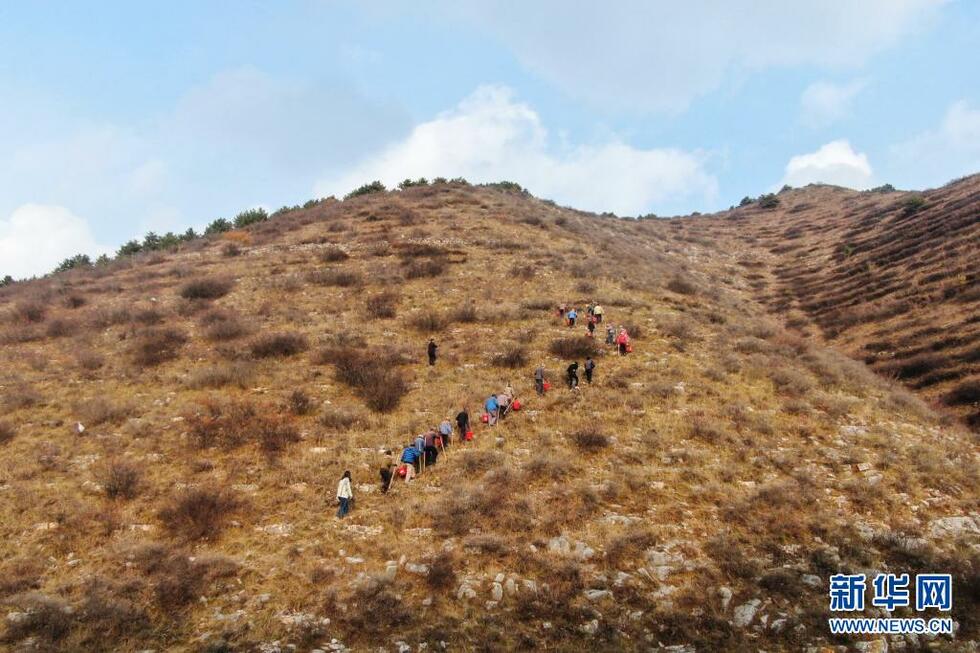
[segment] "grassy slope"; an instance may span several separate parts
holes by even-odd
[[[16,612],[7,633],[68,649],[97,648],[198,650],[219,640],[241,650],[275,640],[307,647],[336,638],[354,649],[446,641],[451,649],[524,647],[643,649],[655,644],[691,643],[701,648],[790,649],[826,640],[826,578],[835,568],[957,572],[956,614],[963,639],[976,639],[976,557],[935,520],[977,513],[977,442],[954,426],[943,425],[919,401],[841,356],[812,346],[765,322],[739,266],[666,227],[598,219],[520,196],[486,189],[439,187],[368,197],[293,213],[257,228],[239,256],[226,256],[217,241],[99,273],[75,273],[5,291],[0,298],[11,315],[28,300],[49,306],[43,323],[8,318],[2,377],[7,421],[16,431],[0,462],[0,590]],[[466,402],[475,414],[482,398],[511,380],[528,407],[492,432],[478,427],[476,440],[386,499],[375,491],[380,448],[395,447]],[[574,394],[558,389],[541,400],[531,396],[531,371],[542,362],[556,378],[567,363],[548,354],[550,341],[568,333],[543,306],[594,298],[606,305],[610,321],[640,326],[632,357],[600,356],[596,385]],[[391,414],[375,414],[316,357],[317,349],[361,338],[375,351],[407,351],[411,390]],[[283,414],[303,438],[272,457],[253,444],[199,449],[187,435],[188,420],[208,399],[254,403],[260,416]],[[109,306],[155,309],[190,337],[177,359],[146,369],[132,363],[131,346],[146,327],[131,319],[102,329],[92,323]],[[193,488],[219,488],[242,502],[210,540],[194,541],[159,518],[159,510]],[[188,279],[225,274],[237,279],[230,294],[211,303],[239,313],[254,333],[217,344],[204,339],[199,319],[209,310],[180,299],[177,290]],[[380,241],[433,243],[450,249],[448,270],[435,278],[405,279],[403,273],[417,258],[378,254]],[[472,302],[481,318],[475,323],[451,323],[436,333],[442,358],[433,370],[423,364],[426,332],[410,326],[417,313],[447,314]],[[312,349],[292,357],[251,361],[248,344],[266,332],[304,333]],[[131,463],[142,477],[134,499],[109,499],[101,486],[112,461]],[[196,390],[187,383],[203,369],[234,363],[254,366],[243,384]],[[340,523],[332,516],[334,486],[344,468],[353,471],[359,501],[350,519]],[[397,318],[373,320],[364,314],[365,298],[386,289],[399,293]],[[307,274],[324,268],[359,272],[364,283],[349,287],[318,286]],[[548,551],[549,540],[562,534],[595,550],[588,561]],[[529,363],[517,371],[493,367],[490,358],[514,344],[526,347]],[[291,416],[281,407],[300,388],[318,405],[309,416]],[[496,575],[514,578],[519,590],[488,609]],[[609,437],[609,445],[582,452],[574,434],[595,429]],[[426,578],[401,565],[392,581],[383,577],[388,560],[435,565]],[[733,609],[757,598],[761,603],[750,625],[733,626]],[[324,427],[317,415],[341,410],[357,419],[349,428]],[[324,265],[318,257],[330,241],[344,246],[351,259]],[[104,367],[86,372],[77,363],[80,351],[104,357]],[[61,304],[72,292],[85,296],[86,305],[70,310]],[[43,336],[59,318],[67,336]],[[474,589],[476,598],[457,598],[460,584]],[[70,428],[78,420],[90,423],[81,437]],[[806,573],[821,577],[816,588],[802,582]],[[614,599],[583,594],[608,588]],[[109,418],[92,426],[95,411]]]

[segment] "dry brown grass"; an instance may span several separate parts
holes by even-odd
[[[136,497],[139,491],[142,474],[140,467],[131,462],[120,460],[113,460],[107,464],[100,477],[100,482],[107,497],[111,499],[132,499]]]

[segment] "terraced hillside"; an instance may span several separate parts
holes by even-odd
[[[512,187],[443,183],[313,203],[241,230],[0,289],[0,604],[3,608],[0,646],[12,650],[304,651],[563,650],[777,651],[823,648],[974,650],[979,638],[980,538],[978,442],[905,390],[834,350],[783,329],[755,297],[780,302],[783,264],[734,229],[753,220],[630,221],[582,213],[530,197]],[[837,638],[828,633],[828,577],[835,572],[953,573],[956,637]],[[397,481],[387,496],[378,491],[379,467],[415,435],[468,405],[475,421],[484,398],[511,383],[526,406],[493,428],[478,424],[473,442],[455,444],[413,482]],[[554,306],[602,303],[608,321],[631,332],[635,351],[624,357],[558,320]],[[598,363],[595,381],[573,392],[562,385],[565,366],[590,352]],[[353,472],[356,505],[347,519],[336,519],[335,490],[344,469]],[[532,373],[544,364],[555,387],[542,398],[533,394]],[[426,365],[425,345],[431,335],[440,344],[437,365]],[[808,188],[789,199],[837,191]],[[720,253],[721,240],[742,245]]]
[[[976,175],[927,192],[856,192],[835,187],[815,186],[779,193],[777,206],[765,209],[757,202],[735,210],[687,222],[686,232],[710,241],[728,254],[735,247],[740,253],[738,263],[762,300],[792,327],[817,336],[866,363],[880,374],[896,379],[940,405],[960,415],[974,428],[980,428],[980,175]]]

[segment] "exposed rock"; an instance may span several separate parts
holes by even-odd
[[[493,601],[498,602],[502,601],[503,595],[503,589],[502,585],[498,582],[494,582],[492,587],[491,594]]]
[[[595,555],[595,551],[583,542],[571,540],[564,535],[561,535],[551,539],[548,543],[548,550],[553,553],[567,557],[572,557],[584,561],[589,560]]]
[[[736,607],[733,613],[733,624],[739,628],[743,628],[747,626],[752,622],[761,603],[761,599],[752,599],[752,600]]]
[[[590,635],[594,635],[598,631],[599,623],[597,619],[594,619],[582,625],[578,628],[583,632]]]
[[[811,587],[817,588],[822,585],[822,581],[819,576],[814,575],[810,574],[804,574],[801,578],[802,583]]]
[[[929,526],[929,535],[934,538],[953,537],[964,535],[980,535],[980,520],[973,517],[964,515],[941,518],[932,521]]]
[[[406,563],[405,568],[408,572],[419,575],[428,575],[429,571],[429,566],[426,564]]]
[[[591,601],[598,601],[602,600],[606,598],[614,598],[611,592],[607,590],[593,589],[583,591],[584,595]]]
[[[508,578],[504,585],[505,592],[509,595],[513,595],[517,593],[517,588],[514,578]]]

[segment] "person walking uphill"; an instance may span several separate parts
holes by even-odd
[[[338,484],[337,495],[339,506],[337,514],[337,518],[343,518],[348,514],[353,497],[351,482],[351,475],[350,471],[345,471]]]
[[[495,426],[499,415],[499,406],[496,394],[492,394],[486,401],[484,405],[485,410],[488,416],[488,426]]]
[[[568,324],[569,328],[573,328],[575,325],[576,319],[578,315],[576,310],[577,309],[573,308],[568,311],[567,316]]]
[[[538,366],[535,371],[534,375],[536,392],[540,396],[544,394],[544,369],[542,366]]]
[[[589,385],[593,384],[592,383],[594,370],[596,366],[594,361],[590,356],[586,360],[584,367],[586,380]]]
[[[573,362],[567,369],[567,381],[569,389],[577,389],[579,384],[578,371],[579,366],[578,362]]]
[[[442,441],[442,445],[444,449],[449,447],[452,433],[452,426],[448,415],[442,422],[439,427],[439,431]]]
[[[466,436],[470,429],[470,420],[467,406],[463,407],[456,417],[456,421],[460,436],[460,442],[466,441]]]
[[[629,351],[630,347],[629,346],[630,340],[626,328],[621,326],[619,334],[615,340],[619,347],[619,352],[621,356],[625,356]]]
[[[435,365],[437,354],[438,345],[435,343],[434,338],[430,338],[427,347],[428,360],[428,364],[431,366]]]

